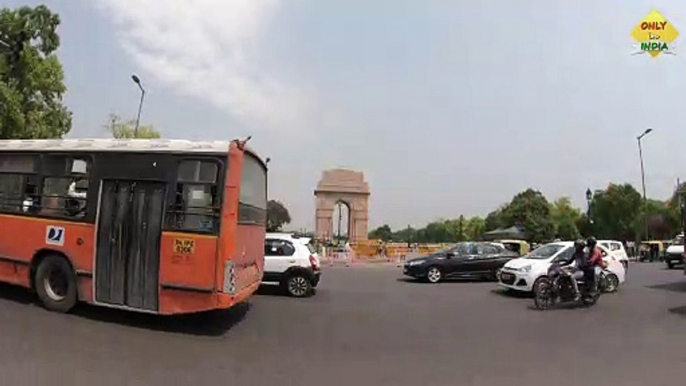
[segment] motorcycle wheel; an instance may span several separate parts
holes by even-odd
[[[550,282],[546,279],[545,281],[541,282],[536,291],[534,295],[534,302],[537,309],[543,311],[549,309],[554,303],[554,297],[551,290],[550,286]]]
[[[596,288],[592,295],[586,294],[582,295],[581,302],[583,306],[588,307],[592,306],[596,304],[600,296],[600,287]]]
[[[606,276],[604,274],[604,281],[603,292],[608,292],[608,293],[617,291],[617,289],[619,285],[619,281],[618,277],[614,274],[610,274]]]
[[[603,273],[601,273],[598,277],[598,289],[602,292],[610,292],[609,290],[610,284],[608,281],[607,276]]]

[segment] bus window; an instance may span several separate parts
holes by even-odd
[[[86,203],[88,192],[88,174],[90,162],[84,159],[61,156],[48,155],[44,157],[42,170],[44,175],[41,199],[41,214],[52,216],[60,216],[82,218],[86,213]]]
[[[267,179],[266,171],[262,164],[246,151],[243,161],[239,200],[239,224],[252,224],[265,225],[267,220]]]
[[[169,227],[175,229],[216,233],[218,228],[219,208],[218,185],[218,177],[219,173],[218,163],[214,161],[185,160],[180,162],[178,170],[175,200],[169,212]]]
[[[2,155],[0,158],[0,211],[7,212],[31,212],[36,208],[35,204],[38,199],[38,178],[35,172],[36,166],[35,157],[24,155]]]

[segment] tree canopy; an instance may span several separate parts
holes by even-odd
[[[383,241],[389,241],[392,239],[393,233],[389,225],[385,224],[373,230],[369,233],[369,238],[375,239],[379,239]]]
[[[56,30],[60,23],[60,18],[43,5],[34,7],[24,6],[16,9],[0,8],[0,139],[28,139],[61,138],[71,129],[72,113],[61,103],[66,90],[62,66],[55,53],[61,43]]]
[[[279,201],[273,200],[268,200],[267,210],[268,216],[267,231],[272,232],[276,232],[281,231],[283,225],[287,224],[291,222],[291,218],[289,213],[286,207]]]
[[[555,226],[551,218],[551,210],[550,205],[541,192],[532,189],[529,189],[514,196],[511,202],[506,206],[502,212],[502,218],[506,227],[517,225],[523,228],[528,240],[539,242],[552,239],[555,233]]]
[[[161,137],[160,133],[154,129],[153,125],[140,125],[137,132],[135,129],[136,120],[132,119],[124,122],[120,117],[112,113],[106,126],[107,130],[111,133],[114,138],[122,139],[123,138],[133,138],[152,139]]]
[[[578,209],[573,207],[569,197],[563,197],[556,200],[551,206],[551,219],[555,227],[555,233],[556,237],[565,240],[571,240],[581,238],[581,233],[577,225],[581,217],[581,211]]]
[[[556,238],[568,240],[591,236],[626,241],[645,239],[644,213],[642,197],[631,184],[610,184],[606,189],[596,190],[592,197],[590,214],[573,206],[569,197],[561,197],[551,203],[538,190],[528,189],[515,195],[510,202],[503,205],[492,211],[484,218],[477,216],[467,218],[461,215],[452,219],[443,219],[431,222],[424,227],[418,229],[410,227],[394,231],[387,224],[370,232],[369,237],[386,241],[437,243],[479,239],[486,231],[517,226],[524,230],[527,241],[540,242],[550,241]],[[647,200],[648,232],[651,239],[670,239],[682,231],[681,207],[686,205],[685,197],[674,194],[668,201]],[[679,190],[686,195],[686,182]]]
[[[624,240],[628,240],[633,239],[641,228],[642,224],[642,200],[641,196],[631,184],[610,184],[606,190],[599,190],[594,193],[591,203],[590,219],[592,220],[591,226],[591,230],[598,238],[616,238]]]

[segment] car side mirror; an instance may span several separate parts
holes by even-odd
[[[452,258],[456,256],[456,253],[454,252],[447,252],[446,255],[447,258]]]

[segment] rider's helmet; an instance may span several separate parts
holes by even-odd
[[[574,243],[574,247],[575,251],[583,251],[583,250],[586,246],[586,245],[583,240],[576,240]]]
[[[595,238],[593,237],[589,237],[586,241],[586,243],[589,248],[592,248],[596,246],[597,242]]]

